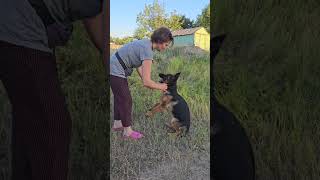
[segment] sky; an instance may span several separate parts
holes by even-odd
[[[152,4],[154,0],[110,0],[110,35],[113,37],[120,37],[129,36],[133,35],[134,31],[137,27],[136,22],[136,18],[139,13],[143,11],[146,4]],[[169,14],[175,10],[176,10],[177,14],[185,15],[188,18],[192,20],[196,20],[197,15],[201,14],[203,8],[210,3],[210,0],[158,0],[159,4],[164,4],[165,12]]]

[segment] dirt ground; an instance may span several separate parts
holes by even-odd
[[[160,165],[154,169],[150,169],[140,174],[139,180],[158,180],[162,179],[169,180],[210,180],[210,147],[208,143],[205,152],[201,153],[194,153],[186,152],[182,155],[180,160],[174,160],[170,162],[164,162]]]

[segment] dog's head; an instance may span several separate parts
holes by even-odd
[[[181,72],[174,74],[176,75],[170,74],[164,74],[160,73],[159,76],[161,78],[159,82],[162,83],[167,83],[169,85],[176,85],[176,83],[179,77],[180,73]]]

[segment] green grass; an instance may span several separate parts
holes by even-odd
[[[152,80],[159,81],[158,73],[174,73],[181,72],[178,82],[178,91],[186,100],[190,107],[192,116],[192,123],[189,137],[185,137],[181,139],[177,139],[167,134],[163,124],[171,119],[171,114],[167,112],[157,114],[151,119],[147,119],[144,115],[149,108],[160,100],[161,93],[143,87],[140,78],[136,72],[129,79],[130,89],[133,99],[133,128],[142,132],[146,135],[141,141],[133,142],[120,140],[121,133],[112,133],[111,138],[111,179],[118,179],[155,178],[182,179],[191,178],[193,173],[199,175],[198,177],[205,177],[209,178],[209,163],[202,165],[202,171],[196,171],[192,170],[194,166],[201,164],[201,159],[195,160],[196,154],[200,154],[206,156],[209,160],[209,120],[210,116],[209,97],[210,89],[209,91],[209,53],[186,53],[189,49],[183,48],[169,50],[162,54],[159,53],[155,55],[155,62],[152,68]]]
[[[81,24],[76,24],[72,38],[67,47],[57,49],[57,57],[59,76],[68,105],[72,120],[72,139],[70,147],[70,180],[105,179],[109,169],[108,163],[109,161],[109,139],[108,135],[109,121],[109,92],[106,83],[106,77],[105,68],[102,62],[102,57],[90,42]],[[1,85],[0,92],[0,159],[0,179],[7,180],[9,177],[9,157],[10,127],[11,119],[9,102],[3,87]]]
[[[213,30],[214,34],[227,33],[227,38],[216,60],[214,69],[215,73],[216,91],[219,100],[235,113],[248,133],[253,146],[256,161],[257,175],[259,180],[297,179],[301,180],[320,179],[320,145],[320,126],[319,122],[320,112],[320,96],[319,92],[320,84],[320,68],[319,57],[320,35],[319,37],[320,20],[319,1],[299,1],[295,0],[289,1],[278,1],[274,0],[266,1],[236,1],[227,0],[223,1],[216,1],[213,5]]]

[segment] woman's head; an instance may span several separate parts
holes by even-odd
[[[164,27],[159,27],[161,28],[156,29],[151,36],[151,41],[153,45],[153,47],[159,51],[163,51],[164,50],[168,47],[172,45],[173,45],[174,42],[173,37],[171,32],[168,28]]]

